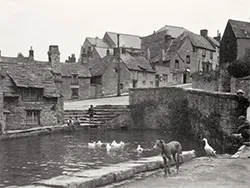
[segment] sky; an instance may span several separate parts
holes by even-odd
[[[73,53],[79,58],[80,48],[86,37],[96,37],[103,38],[106,31],[124,33],[142,36],[146,36],[166,25],[170,25],[183,27],[199,35],[200,29],[208,29],[208,35],[213,37],[217,35],[217,29],[223,34],[228,19],[232,19],[250,22],[250,14],[249,10],[250,4],[250,0],[150,0],[0,0],[0,48],[2,56],[16,56],[20,51],[24,56],[28,56],[29,47],[33,46],[35,59],[46,61],[48,60],[47,53],[49,45],[59,45],[59,49],[61,54],[61,61],[63,62]]]

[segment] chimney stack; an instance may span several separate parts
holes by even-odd
[[[204,37],[207,37],[208,35],[208,30],[207,29],[204,29],[200,30],[200,35]]]
[[[29,52],[29,58],[33,60],[34,58],[34,52],[32,48],[32,47],[31,45]]]
[[[220,34],[219,30],[217,30],[217,36],[213,38],[219,42],[221,41],[221,32]]]
[[[110,55],[110,51],[109,48],[107,48],[106,53],[106,55]]]
[[[49,50],[47,54],[48,54],[48,58],[49,62],[53,63],[54,62],[60,62],[60,54],[58,45],[50,45],[49,48]]]

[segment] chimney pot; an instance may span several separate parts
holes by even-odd
[[[200,35],[204,37],[207,37],[208,35],[208,30],[207,29],[204,29],[200,30]]]
[[[30,46],[29,54],[29,58],[33,59],[34,57],[34,52],[32,48],[32,46]]]

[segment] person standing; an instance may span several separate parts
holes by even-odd
[[[92,106],[91,104],[89,110],[88,108],[89,120],[90,124],[93,122],[94,114],[93,104]]]
[[[250,123],[246,118],[245,116],[240,116],[238,119],[238,124],[239,126],[237,130],[237,133],[241,134],[242,138],[242,143],[245,142],[249,142],[250,134]]]
[[[250,104],[249,100],[245,97],[242,95],[244,95],[244,91],[242,89],[238,89],[240,90],[237,90],[236,94],[237,96],[236,100],[238,103],[237,107],[236,108],[236,113],[238,119],[241,116],[247,117],[247,109],[250,105]]]

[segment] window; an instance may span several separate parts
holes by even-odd
[[[144,85],[146,85],[146,81],[144,79],[143,84]]]
[[[137,80],[133,80],[133,88],[136,88],[137,86]]]
[[[78,98],[78,90],[80,89],[76,88],[71,88],[72,94],[72,96],[70,97],[74,98]]]
[[[179,69],[180,68],[179,65],[179,60],[175,60],[175,69]]]
[[[120,83],[120,89],[123,89],[124,87],[123,83]]]
[[[202,51],[202,57],[204,57],[205,59],[206,55],[206,50],[204,48]]]
[[[163,74],[163,80],[164,82],[168,82],[168,75],[167,74]]]
[[[197,52],[197,49],[194,45],[193,48],[193,52]]]
[[[214,52],[210,51],[210,59],[213,59],[213,53]]]
[[[122,48],[122,54],[126,54],[126,49],[124,48]]]
[[[73,74],[72,77],[71,85],[79,85],[78,75],[77,74]]]
[[[177,82],[177,73],[172,73],[172,80],[173,82]]]
[[[26,121],[27,125],[39,125],[40,123],[40,111],[36,110],[27,110],[26,113]]]
[[[39,101],[41,99],[42,95],[42,89],[30,88],[23,88],[23,90],[22,97],[24,101]]]
[[[189,64],[191,63],[190,55],[186,55],[186,63]]]
[[[155,83],[152,81],[150,81],[150,84],[153,85]]]
[[[163,61],[163,63],[162,61],[163,65],[167,66],[165,67],[170,67],[170,61]]]

